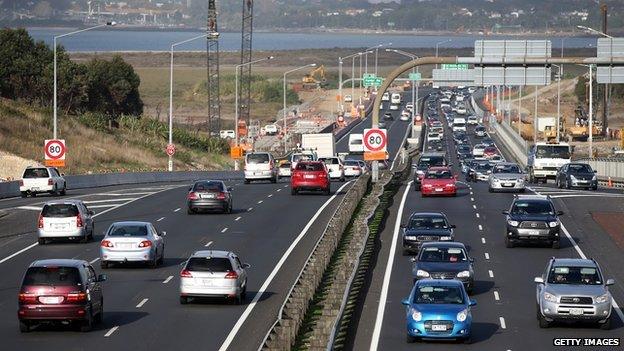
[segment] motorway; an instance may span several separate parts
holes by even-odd
[[[606,277],[616,279],[616,284],[610,290],[616,302],[624,303],[624,272],[620,269],[624,263],[622,251],[611,237],[591,217],[598,212],[622,212],[624,208],[624,194],[620,191],[600,188],[597,192],[557,189],[552,184],[531,187],[528,192],[551,195],[557,208],[565,212],[561,219],[566,237],[559,250],[530,246],[507,249],[504,244],[505,218],[500,212],[508,208],[514,195],[507,193],[489,193],[485,182],[473,183],[461,183],[457,198],[422,198],[409,182],[399,190],[380,238],[381,246],[363,306],[360,311],[356,334],[351,348],[355,350],[405,350],[409,349],[440,350],[466,349],[475,350],[544,350],[553,348],[553,337],[619,337],[623,336],[622,310],[614,308],[615,315],[611,330],[606,331],[587,325],[557,325],[548,329],[540,329],[537,324],[534,277],[541,275],[550,257],[596,257]],[[405,222],[412,212],[442,211],[456,227],[456,240],[464,243],[475,260],[475,289],[472,297],[479,303],[473,309],[473,344],[459,345],[447,342],[422,341],[417,345],[406,344],[405,307],[400,303],[412,289],[411,257],[402,255],[400,224]],[[456,174],[461,174],[451,135],[447,128],[445,132],[447,153],[452,161]],[[469,127],[471,142],[476,143]],[[502,150],[507,159],[512,159]]]
[[[317,195],[292,197],[288,180],[280,180],[277,184],[263,183],[242,184],[242,175],[234,173],[232,179],[225,182],[233,188],[234,212],[228,215],[213,214],[188,216],[184,203],[189,183],[147,184],[70,191],[66,198],[79,198],[95,211],[96,232],[95,241],[86,244],[70,242],[38,245],[36,231],[37,216],[44,202],[52,197],[4,199],[0,201],[0,287],[0,336],[6,349],[35,350],[44,347],[54,350],[177,349],[183,350],[200,347],[205,350],[256,350],[276,318],[278,311],[303,264],[352,182],[332,183],[332,197]],[[48,258],[67,258],[82,259],[93,263],[97,273],[106,273],[109,279],[103,284],[105,309],[104,322],[87,334],[64,327],[41,326],[29,334],[19,333],[17,319],[17,297],[23,274],[32,261]],[[194,251],[208,248],[236,251],[243,262],[250,263],[246,302],[239,306],[216,301],[199,304],[179,305],[178,294],[180,266]],[[99,266],[99,244],[102,234],[111,223],[119,220],[136,220],[152,222],[165,238],[165,264],[155,269],[136,266],[114,267],[104,271]],[[388,124],[388,149],[393,159],[405,140],[408,122],[399,121],[400,110],[395,112],[395,120]],[[359,133],[371,124],[369,115],[350,132]],[[348,152],[348,137],[337,141],[337,152]]]

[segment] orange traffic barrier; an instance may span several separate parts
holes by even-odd
[[[613,185],[611,177],[608,177],[608,187],[613,187]]]

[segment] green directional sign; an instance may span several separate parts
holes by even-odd
[[[373,73],[364,73],[363,75],[363,79],[369,78],[373,78],[377,76]]]
[[[421,74],[422,73],[410,73],[409,75],[409,79],[412,81],[420,81],[422,79]]]
[[[459,70],[467,70],[468,68],[468,64],[442,64],[442,69]]]
[[[376,87],[380,86],[383,82],[383,78],[379,77],[366,77],[364,78],[363,79],[363,84],[365,87],[369,87],[374,86]]]

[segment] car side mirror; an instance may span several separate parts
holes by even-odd
[[[564,212],[562,211],[557,211],[557,215],[559,216],[564,215]]]
[[[93,215],[96,213],[92,210],[88,210],[87,214],[88,213],[89,215]]]
[[[505,210],[505,211],[500,212],[504,215],[509,215],[509,211]]]
[[[227,187],[228,192],[230,192],[234,189],[232,187]]]
[[[451,226],[450,224],[450,228],[454,229],[455,227],[456,229],[456,225],[452,224]]]
[[[410,262],[414,263],[417,262],[417,258],[416,257],[412,257],[411,259],[410,257]]]
[[[410,305],[410,303],[408,299],[403,299],[401,302],[403,305],[408,306]]]
[[[470,299],[469,304],[470,307],[475,306],[477,305],[477,301],[473,299]]]
[[[597,173],[597,170],[594,170],[593,173]]]
[[[243,263],[242,266],[243,269],[246,269],[251,267],[252,266],[248,263]]]
[[[107,280],[107,275],[105,274],[101,274],[97,276],[96,282],[103,282]]]
[[[63,173],[59,174],[62,176],[65,176],[65,174]]]
[[[544,279],[541,277],[535,277],[534,280],[534,282],[538,284],[542,284],[544,283]]]
[[[475,259],[472,257],[470,257],[469,260],[469,262],[474,263]]]
[[[191,191],[192,190],[192,186],[188,188],[188,191]]]
[[[615,284],[615,280],[613,279],[607,279],[606,283],[605,284],[606,286],[610,286]]]

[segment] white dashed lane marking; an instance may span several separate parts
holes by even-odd
[[[98,261],[99,260],[101,259],[98,257],[90,261],[91,265],[92,264]]]
[[[494,291],[494,297],[497,302],[498,300],[499,302],[500,298],[498,291]]]
[[[138,302],[140,303],[136,305],[136,308],[140,308],[149,300],[148,298],[144,298],[141,302]]]
[[[494,277],[494,274],[492,270],[488,270],[489,277],[492,278]]]
[[[238,221],[243,217],[239,216],[234,220],[236,221]]]
[[[482,225],[478,225],[479,230],[482,231],[483,229]]]
[[[206,246],[204,247],[208,247],[212,245],[213,243],[213,241],[210,241],[204,245]]]
[[[484,255],[485,255],[485,259],[488,260],[490,259],[489,253],[486,252]]]
[[[173,279],[173,276],[169,276],[161,283],[166,284]]]
[[[484,245],[486,243],[486,239],[482,237],[481,240]]]
[[[225,233],[228,229],[227,227],[223,229],[222,229],[221,233]]]
[[[177,208],[173,211],[176,212],[177,212],[181,210],[181,208]]]
[[[165,219],[165,217],[162,217],[158,219],[157,222],[159,222]]]
[[[115,326],[111,328],[104,336],[105,337],[110,337],[119,327],[120,326]]]
[[[246,210],[249,212],[253,210],[253,207],[251,207]]]
[[[263,203],[263,200],[260,200],[256,203],[261,204]]]
[[[502,329],[506,329],[506,325],[504,317],[499,317],[500,323]]]

